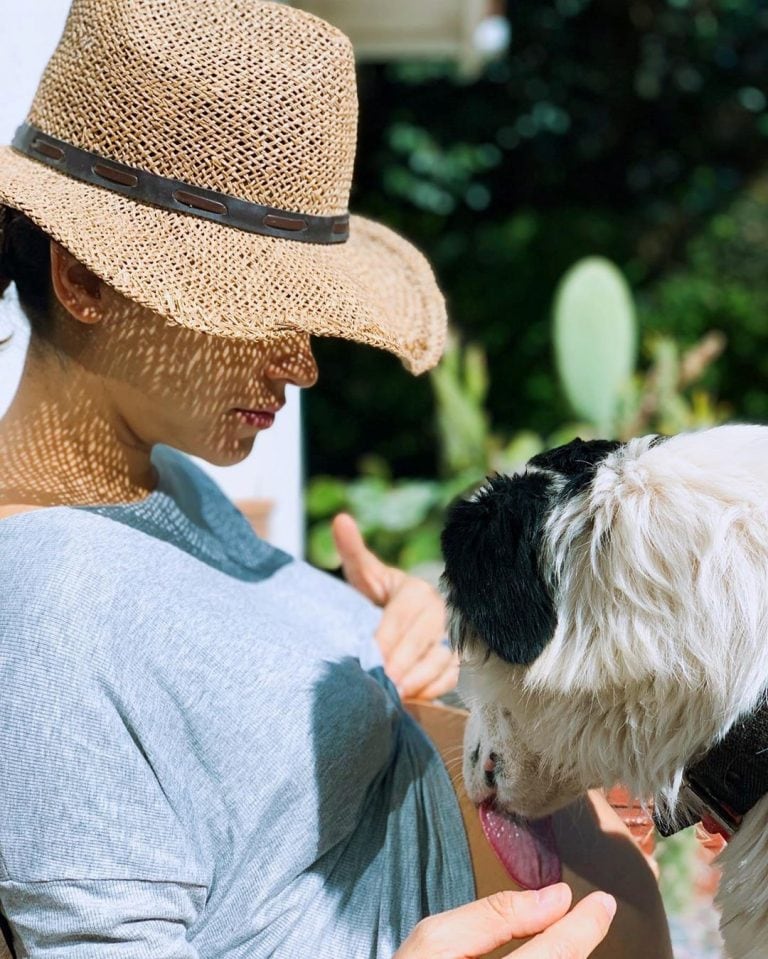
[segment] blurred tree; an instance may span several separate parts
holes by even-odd
[[[714,326],[725,334],[728,346],[725,358],[709,371],[705,383],[729,400],[737,418],[755,421],[768,421],[768,175],[763,175],[738,194],[732,204],[709,220],[705,228],[691,238],[682,251],[683,267],[673,270],[652,286],[644,299],[641,313],[646,330],[676,329],[682,342],[689,343]]]
[[[556,282],[574,261],[585,255],[606,255],[618,263],[641,296],[643,323],[693,344],[705,329],[726,327],[731,348],[720,362],[718,388],[736,414],[768,418],[764,370],[757,362],[768,298],[768,272],[743,261],[759,250],[761,265],[768,257],[764,242],[768,221],[764,202],[753,202],[749,216],[738,207],[754,177],[768,165],[768,4],[760,0],[550,0],[529,4],[512,1],[509,6],[512,40],[508,56],[488,66],[480,80],[468,84],[440,65],[367,66],[360,69],[361,126],[353,208],[389,223],[417,243],[433,261],[457,327],[489,353],[491,389],[488,404],[496,422],[510,431],[528,427],[547,435],[568,415],[552,371],[549,321]],[[318,345],[322,379],[307,401],[310,472],[351,475],[358,457],[370,449],[387,459],[395,474],[430,474],[436,467],[430,391],[426,381],[413,381],[391,357],[329,340]]]

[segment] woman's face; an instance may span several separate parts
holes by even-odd
[[[115,419],[147,448],[162,442],[221,466],[240,462],[250,451],[259,431],[268,427],[285,402],[286,386],[311,387],[317,380],[317,369],[307,334],[298,333],[270,342],[250,342],[199,333],[171,323],[146,308],[129,300],[76,265],[65,274],[65,284],[53,283],[57,296],[68,314],[59,325],[58,345],[73,363],[79,364]],[[63,266],[53,261],[54,273]]]

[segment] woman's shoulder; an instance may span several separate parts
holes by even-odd
[[[99,555],[113,548],[115,539],[126,535],[124,529],[106,521],[97,513],[88,508],[65,506],[53,506],[12,512],[0,520],[0,571],[4,576],[16,574],[15,579],[32,573],[40,575],[66,567],[68,571],[90,558],[89,554]]]
[[[97,547],[99,539],[107,535],[106,526],[102,528],[95,515],[78,507],[61,506],[34,508],[11,508],[0,514],[0,570],[7,574],[23,565],[24,556],[31,555],[36,557],[35,569],[45,569],[47,561],[68,561],[76,557],[68,553],[69,548],[77,545],[82,548],[92,544]]]
[[[0,680],[8,703],[18,711],[19,704],[33,696],[43,709],[56,702],[89,701],[98,685],[98,677],[109,669],[114,623],[112,608],[117,589],[104,590],[103,581],[109,554],[102,534],[93,535],[92,529],[99,530],[98,518],[67,507],[52,507],[19,514],[0,521]]]
[[[49,598],[58,598],[81,586],[84,579],[100,577],[112,566],[115,558],[116,531],[97,516],[76,508],[57,506],[16,513],[0,521],[0,579],[3,601],[0,613],[16,607],[31,610]]]
[[[136,598],[131,588],[133,569],[152,566],[151,540],[140,532],[84,509],[58,506],[16,514],[0,521],[0,643],[3,649],[32,643],[53,653],[68,645],[73,656],[81,646],[87,656],[104,639],[127,627],[135,615]]]

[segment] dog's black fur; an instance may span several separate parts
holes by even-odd
[[[583,490],[591,482],[600,463],[611,453],[620,448],[623,444],[617,441],[601,440],[582,441],[578,438],[567,444],[539,454],[530,460],[528,466],[558,474],[566,479],[566,483],[558,499],[562,501],[570,498]]]
[[[473,498],[455,503],[449,511],[441,540],[446,568],[442,579],[449,607],[460,611],[461,634],[453,638],[460,649],[468,640],[467,628],[500,658],[512,664],[527,665],[537,658],[553,635],[556,616],[552,592],[541,571],[540,560],[543,526],[552,508],[582,491],[591,481],[600,463],[622,445],[612,441],[575,441],[530,459],[528,471],[511,476],[495,475]]]

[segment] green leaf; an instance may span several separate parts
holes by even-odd
[[[555,356],[559,375],[567,396],[575,412],[595,425],[601,435],[610,436],[614,430],[620,397],[634,369],[637,349],[637,335],[635,310],[630,290],[622,274],[610,261],[599,257],[592,257],[580,261],[566,273],[557,290],[554,311]]]
[[[323,569],[332,570],[336,569],[342,564],[335,546],[330,522],[325,521],[313,525],[309,532],[307,547],[308,557],[311,563]]]
[[[382,500],[379,521],[381,528],[392,531],[407,531],[419,525],[425,518],[435,504],[438,495],[434,484],[426,481],[422,482],[415,481],[401,484],[387,493]]]
[[[483,406],[487,389],[484,356],[478,347],[469,347],[463,354],[455,340],[452,339],[442,362],[431,372],[430,377],[436,404],[436,418],[441,447],[441,465],[449,476],[471,468],[484,473],[488,467],[489,428],[487,415]]]
[[[307,487],[305,495],[305,501],[307,513],[310,518],[323,518],[334,515],[341,510],[346,509],[347,499],[347,486],[343,481],[329,476],[319,475],[312,478]]]
[[[348,488],[348,502],[350,510],[357,520],[363,534],[367,535],[370,531],[378,528],[382,525],[381,518],[385,509],[385,500],[389,487],[388,482],[379,477],[365,477],[352,482]]]
[[[478,407],[482,408],[486,400],[489,387],[486,356],[483,349],[477,344],[468,344],[465,351],[465,379],[467,394]]]
[[[541,437],[532,431],[521,431],[514,435],[504,448],[495,456],[494,469],[504,473],[513,473],[519,470],[526,464],[528,460],[542,451],[545,445]]]
[[[442,558],[440,539],[442,524],[432,523],[414,531],[408,538],[406,543],[400,554],[400,562],[403,568],[409,570],[418,565],[427,563],[440,562]]]
[[[358,467],[360,474],[364,476],[375,477],[388,481],[391,480],[391,471],[387,462],[382,456],[374,453],[370,453],[361,457],[358,463]]]
[[[585,423],[570,423],[562,426],[547,438],[546,448],[549,449],[555,448],[566,444],[577,438],[585,440],[600,438],[597,434],[594,425]]]

